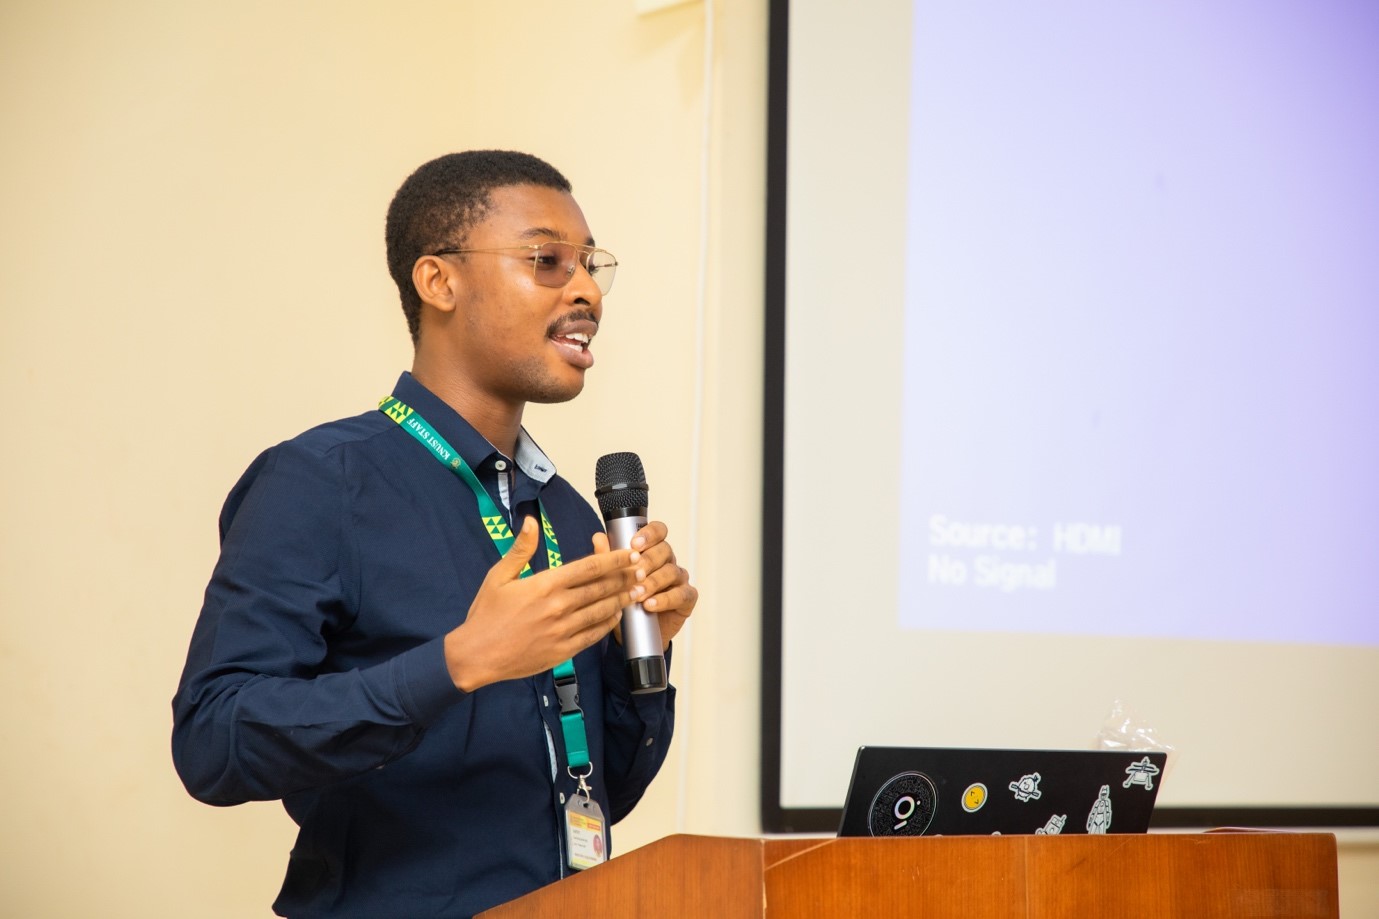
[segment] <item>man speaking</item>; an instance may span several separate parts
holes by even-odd
[[[622,609],[638,603],[658,619],[664,652],[697,603],[697,593],[655,520],[636,531],[629,548],[611,549],[597,516],[521,426],[526,402],[567,402],[581,391],[618,262],[596,245],[567,180],[549,164],[521,152],[477,151],[444,156],[420,167],[399,188],[386,215],[387,256],[415,347],[414,364],[377,408],[315,428],[260,454],[228,496],[220,518],[221,547],[174,702],[173,757],[190,794],[216,806],[280,798],[300,830],[274,910],[289,917],[468,916],[604,860],[608,827],[634,807],[664,760],[673,725],[674,690],[633,694],[618,628]]]

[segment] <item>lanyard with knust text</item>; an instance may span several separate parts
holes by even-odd
[[[456,450],[412,408],[394,397],[389,396],[380,401],[379,409],[430,451],[434,457],[466,483],[475,495],[484,526],[500,555],[505,555],[516,538],[507,521],[473,471]],[[578,687],[573,660],[568,659],[552,670],[560,707],[560,718],[570,772],[590,766],[583,714],[579,706]],[[546,549],[549,568],[559,567],[562,562],[554,530],[542,505],[538,500],[544,544]],[[528,563],[521,573],[521,578],[530,575],[533,571]]]

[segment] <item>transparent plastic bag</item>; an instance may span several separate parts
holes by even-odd
[[[1167,756],[1164,772],[1165,779],[1173,768],[1176,760],[1176,748],[1158,737],[1154,728],[1132,708],[1121,700],[1115,699],[1095,738],[1093,745],[1094,749],[1139,752],[1164,752]]]

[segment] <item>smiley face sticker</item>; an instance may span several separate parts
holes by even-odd
[[[974,813],[982,808],[986,802],[988,795],[988,788],[983,783],[973,783],[967,787],[962,796],[962,808],[969,813]]]

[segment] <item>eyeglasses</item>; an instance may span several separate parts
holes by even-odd
[[[534,280],[540,285],[552,288],[563,288],[573,276],[577,266],[582,265],[605,295],[610,292],[618,263],[615,257],[605,249],[564,242],[552,241],[533,245],[484,248],[445,248],[430,254],[437,256],[459,254],[500,252],[530,252]]]

